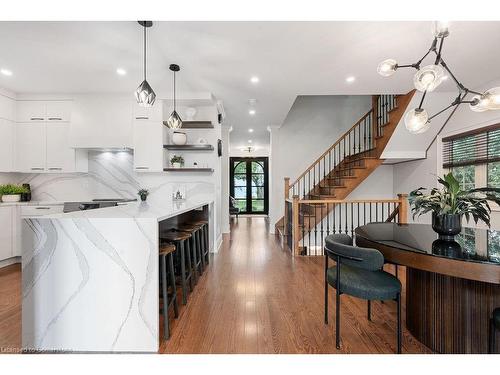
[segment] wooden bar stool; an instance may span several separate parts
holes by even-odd
[[[500,307],[496,307],[498,308],[495,308],[490,319],[490,332],[489,353],[496,353],[497,348],[496,347],[496,335],[498,330],[499,332],[500,328]]]
[[[178,308],[174,266],[173,259],[173,254],[176,250],[175,245],[168,243],[160,244],[159,254],[160,264],[160,280],[163,303],[162,310],[164,331],[163,336],[165,340],[168,340],[170,336],[168,310],[173,304],[175,318],[178,318]],[[167,280],[169,275],[170,280],[170,284],[172,291],[169,298],[168,290],[169,284]]]
[[[191,238],[191,234],[186,232],[178,232],[174,230],[170,230],[168,231],[164,231],[160,233],[160,240],[168,241],[174,244],[176,248],[176,254],[180,254],[177,258],[180,262],[180,270],[182,293],[182,302],[185,306],[187,302],[187,285],[188,281],[191,292],[193,290],[192,279],[192,267],[191,254],[189,240]]]
[[[191,222],[191,224],[196,225],[200,225],[202,226],[201,230],[202,242],[202,255],[203,266],[205,266],[205,264],[209,264],[209,228],[208,221],[206,220],[198,220]]]
[[[197,278],[202,274],[203,270],[203,265],[202,260],[203,256],[202,251],[202,241],[201,230],[202,226],[188,223],[187,224],[183,224],[176,227],[175,230],[181,232],[186,232],[191,234],[191,242],[190,247],[192,256],[194,273],[195,283],[197,282]]]

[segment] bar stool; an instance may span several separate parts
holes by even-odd
[[[492,314],[492,318],[490,320],[490,338],[489,349],[489,353],[495,353],[496,351],[496,335],[498,330],[499,332],[500,328],[500,307],[496,307],[498,308],[495,308]]]
[[[174,245],[169,243],[160,244],[159,254],[160,264],[160,280],[163,303],[162,310],[164,330],[163,336],[165,340],[168,340],[170,336],[168,310],[173,304],[174,312],[174,317],[178,318],[178,307],[173,258],[173,254],[176,249]],[[172,292],[169,299],[168,290],[169,283],[167,275],[170,276],[170,281]]]
[[[180,254],[177,258],[180,262],[180,270],[182,293],[182,302],[185,306],[187,302],[187,285],[188,281],[191,292],[193,290],[192,279],[192,270],[191,253],[188,240],[191,238],[191,234],[184,232],[178,232],[174,230],[170,230],[168,231],[164,231],[160,233],[160,240],[168,241],[174,244],[176,249],[176,254]],[[188,266],[186,270],[186,265]]]
[[[205,267],[205,264],[209,264],[209,230],[208,221],[206,220],[196,220],[190,223],[196,225],[201,225],[202,247],[202,255],[203,267]]]
[[[203,256],[202,251],[202,236],[201,230],[202,226],[189,223],[185,223],[187,224],[182,224],[176,227],[175,230],[181,232],[186,232],[191,234],[191,242],[190,247],[192,256],[194,273],[195,285],[198,277],[203,273],[203,265],[202,260]]]

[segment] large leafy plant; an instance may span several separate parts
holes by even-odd
[[[10,184],[3,184],[5,185],[0,185],[0,196],[5,195],[16,195],[24,193],[28,193],[28,189],[27,188],[20,185]]]
[[[427,189],[421,187],[413,191],[409,195],[409,202],[412,207],[413,217],[419,216],[431,212],[437,215],[452,214],[456,214],[465,216],[468,223],[471,215],[477,225],[479,220],[483,221],[486,225],[490,226],[490,216],[491,210],[488,200],[500,205],[500,189],[494,188],[478,188],[467,190],[461,190],[459,183],[451,172],[442,177],[438,177],[438,182],[443,186],[441,189],[435,188],[431,189],[429,194],[423,194]]]

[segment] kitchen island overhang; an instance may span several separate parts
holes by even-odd
[[[23,300],[22,305],[22,346],[25,351],[74,352],[157,352],[159,348],[159,301],[158,272],[159,222],[177,219],[192,212],[205,215],[209,222],[210,249],[214,251],[214,237],[213,233],[214,213],[213,199],[208,197],[187,201],[166,203],[162,206],[145,203],[131,203],[121,206],[87,211],[23,218],[22,255]]]

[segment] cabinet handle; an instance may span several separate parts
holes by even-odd
[[[51,208],[49,207],[37,207],[34,209],[39,210],[48,210]]]
[[[47,169],[51,170],[62,170],[62,168],[58,167],[52,167]]]
[[[31,170],[42,171],[44,170],[44,168],[36,167],[32,167]]]
[[[45,118],[37,117],[33,117],[29,120],[36,121],[43,121],[44,119]]]
[[[134,168],[137,170],[146,170],[150,168],[148,167],[141,167],[139,166]]]
[[[48,120],[55,121],[62,121],[62,118],[58,117],[49,117]]]
[[[150,118],[146,116],[137,116],[136,119],[139,120],[147,120]]]

